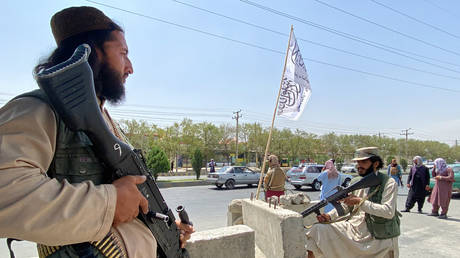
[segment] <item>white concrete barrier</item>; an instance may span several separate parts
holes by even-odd
[[[189,252],[191,258],[255,258],[255,239],[254,230],[245,225],[235,225],[237,226],[232,226],[197,232],[191,235],[191,239],[187,241],[187,245],[186,247]]]
[[[298,213],[287,209],[280,208],[279,205],[275,210],[273,204],[270,208],[268,203],[258,200],[242,199],[242,211],[244,224],[255,230],[255,241],[257,246],[264,254],[268,258],[306,258],[306,252],[305,245],[306,239],[302,216]]]

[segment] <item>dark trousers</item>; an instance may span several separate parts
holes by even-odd
[[[413,208],[415,204],[416,201],[418,205],[418,210],[422,210],[424,203],[425,199],[425,195],[421,195],[420,193],[415,194],[417,193],[411,188],[409,191],[408,196],[406,202],[406,209],[409,210]]]

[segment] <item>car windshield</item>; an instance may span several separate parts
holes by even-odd
[[[459,172],[460,170],[460,166],[456,166],[452,167],[454,173]]]
[[[232,168],[229,166],[225,166],[221,168],[217,171],[215,172],[218,173],[224,173],[228,170]]]
[[[305,167],[296,167],[295,169],[293,168],[291,172],[292,173],[301,173]]]
[[[289,172],[293,172],[297,169],[299,168],[297,167],[292,167],[292,168],[287,171]]]
[[[311,166],[304,168],[304,172],[305,171],[308,173],[320,173],[322,169],[322,165],[321,167],[312,166]]]

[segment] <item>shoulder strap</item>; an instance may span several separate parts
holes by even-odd
[[[22,240],[11,238],[7,238],[7,246],[9,250],[10,254],[10,258],[15,258],[15,256],[11,246],[13,241],[22,241]]]

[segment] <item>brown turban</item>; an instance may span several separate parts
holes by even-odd
[[[112,24],[114,24],[112,20],[106,16],[103,12],[93,7],[81,6],[83,7],[72,7],[64,9],[54,15],[51,19],[50,23],[53,35],[58,46],[63,40],[71,37],[81,33],[97,30],[102,30],[113,29]]]
[[[272,167],[277,167],[281,166],[279,164],[278,157],[275,155],[270,155],[268,158],[269,162],[269,166]]]

